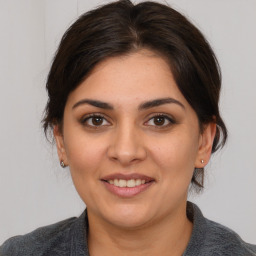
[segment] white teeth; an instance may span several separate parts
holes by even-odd
[[[108,183],[118,187],[128,187],[132,188],[133,187],[140,186],[141,184],[145,184],[146,181],[145,180],[137,179],[136,180],[134,179],[127,180],[119,179],[115,179],[113,180],[109,180],[107,181]]]
[[[136,187],[137,186],[141,185],[141,180],[139,179],[138,178],[135,182]]]
[[[135,187],[135,180],[133,179],[129,180],[127,182],[127,187]]]
[[[119,187],[126,187],[127,185],[127,184],[126,180],[121,180],[123,179],[119,180]]]
[[[115,186],[119,186],[119,181],[116,179],[114,179],[114,184]]]

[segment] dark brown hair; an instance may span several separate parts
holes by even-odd
[[[107,58],[124,55],[145,48],[149,49],[157,53],[168,61],[178,87],[183,95],[197,114],[200,126],[203,130],[203,125],[214,121],[217,125],[217,130],[212,149],[212,153],[225,144],[227,137],[227,130],[219,112],[218,106],[221,84],[221,76],[219,66],[214,53],[209,44],[200,31],[182,15],[170,7],[159,3],[147,1],[134,5],[130,0],[122,0],[104,5],[84,14],[67,30],[62,39],[53,61],[48,77],[46,88],[49,96],[43,121],[44,130],[46,135],[49,127],[52,131],[53,126],[62,124],[64,110],[68,95],[86,78],[97,64]],[[203,188],[203,169],[196,169],[191,182],[199,188]]]

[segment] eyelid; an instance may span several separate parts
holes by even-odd
[[[85,126],[90,127],[88,128],[98,129],[102,127],[111,125],[111,124],[106,117],[105,114],[97,113],[91,113],[85,115],[80,119],[80,123]],[[166,125],[160,126],[154,125],[150,125],[148,126],[152,126],[158,129],[165,128],[166,128],[176,123],[175,119],[170,115],[165,113],[154,113],[146,120],[149,120],[144,123],[145,124],[147,123],[154,118],[158,117],[162,117],[169,121],[170,122]],[[100,117],[104,119],[104,120],[110,124],[106,125],[98,125],[100,126],[94,125],[89,125],[86,123],[90,118],[94,118],[92,117]]]
[[[106,116],[100,113],[90,113],[92,114],[87,114],[83,116],[82,117],[80,120],[80,122],[81,124],[86,126],[92,128],[96,129],[104,126],[109,126],[107,125],[98,125],[100,126],[93,125],[89,125],[85,123],[91,118],[96,117],[100,117],[102,118],[109,123],[111,122],[108,121],[108,117],[107,119]]]
[[[169,122],[169,124],[161,126],[154,125],[150,125],[150,126],[154,126],[155,128],[159,129],[163,128],[162,129],[170,126],[177,123],[176,122],[175,120],[171,115],[163,113],[156,113],[154,114],[150,117],[146,123],[147,123],[151,120],[157,117],[162,117],[168,120]]]

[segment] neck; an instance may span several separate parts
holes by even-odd
[[[186,205],[182,205],[184,206],[170,216],[167,216],[158,221],[139,227],[131,229],[117,227],[112,225],[97,218],[88,211],[89,228],[88,241],[89,250],[91,256],[105,255],[106,256],[115,256],[124,255],[128,256],[133,255],[141,256],[158,255],[164,256],[171,255],[175,256],[178,255],[182,255],[186,248],[192,232],[192,223],[187,219],[186,212]]]

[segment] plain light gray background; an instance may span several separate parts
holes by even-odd
[[[66,218],[80,214],[85,207],[79,198],[73,186],[68,170],[62,170],[59,166],[54,146],[46,142],[40,124],[44,107],[47,99],[44,87],[52,57],[63,33],[80,14],[100,4],[109,1],[95,0],[14,0],[8,1],[0,0],[0,82],[1,86],[0,105],[1,131],[0,136],[0,157],[1,161],[0,180],[0,244],[6,239],[14,235],[26,233],[40,226],[50,224]],[[200,205],[204,215],[233,229],[247,242],[256,243],[256,137],[255,133],[256,121],[256,13],[256,0],[168,0],[171,5],[188,16],[204,33],[212,45],[220,62],[223,74],[223,88],[221,100],[221,112],[229,130],[229,140],[227,146],[220,152],[216,154],[207,168],[206,179],[206,189],[202,195],[189,198]]]

